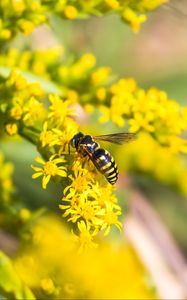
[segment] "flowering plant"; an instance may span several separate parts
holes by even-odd
[[[137,134],[137,141],[116,150],[116,157],[126,157],[118,162],[120,171],[141,171],[168,185],[173,185],[181,192],[187,195],[187,190],[180,178],[187,175],[187,168],[183,167],[181,154],[187,154],[187,141],[181,136],[187,128],[187,109],[168,97],[166,93],[155,88],[145,90],[139,87],[133,78],[116,78],[109,67],[97,66],[94,54],[88,53],[74,59],[65,58],[63,46],[45,50],[19,50],[10,46],[9,42],[20,32],[29,35],[37,26],[51,21],[50,14],[69,20],[87,18],[91,15],[100,16],[110,13],[118,14],[137,33],[141,23],[146,21],[146,13],[164,3],[164,0],[138,1],[103,0],[80,1],[66,0],[50,1],[2,0],[0,6],[0,40],[2,52],[0,56],[0,124],[4,131],[1,135],[2,139],[17,141],[24,139],[34,146],[38,153],[31,167],[33,171],[32,178],[41,180],[41,186],[45,191],[53,180],[60,188],[59,208],[66,223],[72,228],[68,230],[55,216],[43,216],[44,210],[32,211],[21,198],[12,181],[13,165],[4,161],[4,154],[0,152],[0,164],[3,171],[0,175],[0,201],[1,211],[0,226],[14,234],[21,244],[28,243],[31,247],[11,261],[2,251],[0,255],[0,265],[4,266],[0,274],[0,291],[4,297],[35,299],[33,291],[40,297],[71,297],[75,298],[86,297],[99,297],[117,296],[115,286],[110,294],[104,286],[108,279],[105,270],[105,254],[108,262],[115,252],[108,242],[102,242],[102,236],[106,237],[114,228],[122,231],[122,208],[118,200],[116,187],[109,184],[90,162],[67,148],[72,138],[79,130],[90,133],[99,131],[94,125],[101,129],[103,124],[110,124],[114,130],[115,126]],[[131,247],[122,245],[117,251],[116,266],[112,265],[115,271],[120,272],[121,280],[125,275],[131,285],[135,280],[138,284],[131,295],[131,290],[123,291],[123,281],[117,281],[119,297],[135,297],[141,294],[143,298],[156,297],[154,291],[142,284],[141,277],[144,272]],[[98,265],[92,264],[88,275],[77,271],[81,267],[86,268],[87,261],[98,259]],[[103,279],[101,284],[96,278],[99,263],[102,265]],[[126,263],[129,269],[137,268],[138,272],[125,274]],[[174,167],[171,173],[167,170],[170,163]],[[76,280],[80,282],[83,289],[79,290],[79,285]],[[68,279],[64,280],[64,274],[68,274]],[[2,280],[6,274],[7,282]],[[101,253],[96,249],[99,245]],[[72,260],[72,267],[68,264]],[[161,164],[155,162],[162,160]],[[86,253],[84,258],[82,253]]]

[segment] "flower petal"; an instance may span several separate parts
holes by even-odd
[[[46,187],[51,177],[51,175],[46,175],[48,176],[44,176],[42,180],[42,188],[45,189],[46,189]]]

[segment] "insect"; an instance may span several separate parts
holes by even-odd
[[[118,169],[114,159],[108,151],[100,147],[100,146],[95,140],[105,141],[121,145],[124,143],[132,141],[136,139],[136,135],[132,133],[120,133],[104,135],[97,136],[85,135],[81,132],[77,132],[70,141],[71,146],[76,149],[77,153],[84,157],[88,157],[93,163],[99,172],[103,174],[110,184],[115,184],[118,178]]]

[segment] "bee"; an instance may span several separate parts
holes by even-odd
[[[100,145],[95,141],[98,140],[105,141],[121,145],[128,142],[132,141],[136,139],[136,135],[132,133],[118,133],[105,135],[93,136],[89,135],[85,135],[81,132],[77,132],[70,141],[71,146],[76,149],[77,153],[84,157],[88,157],[93,163],[99,172],[102,173],[110,184],[115,184],[118,178],[118,169],[114,159],[108,151],[100,147]]]

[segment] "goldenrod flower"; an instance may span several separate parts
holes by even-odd
[[[88,169],[83,168],[78,160],[74,163],[73,170],[74,174],[68,176],[73,182],[64,189],[64,196],[62,200],[63,204],[59,207],[64,211],[63,216],[68,217],[68,221],[75,223],[79,222],[82,218],[86,222],[87,226],[89,225],[92,232],[98,232],[101,230],[105,230],[105,236],[110,231],[111,225],[114,225],[121,229],[121,224],[117,217],[121,214],[121,208],[117,204],[117,199],[112,192],[113,188],[108,183],[103,186],[102,187],[96,179],[97,177],[96,173],[92,172]]]
[[[19,216],[21,220],[21,221],[26,222],[31,218],[31,214],[30,210],[29,210],[26,208],[21,208],[19,212]]]
[[[96,96],[100,102],[103,102],[106,98],[106,88],[102,87],[101,87],[97,89],[96,92]]]
[[[22,19],[21,21],[20,19],[19,26],[20,30],[26,35],[27,35],[31,34],[34,29],[35,26],[34,23],[28,20],[26,20]]]
[[[12,3],[13,8],[14,12],[14,13],[19,15],[25,10],[26,6],[24,2],[24,0],[13,0]]]
[[[91,248],[97,248],[97,245],[93,240],[97,233],[97,231],[93,231],[91,230],[91,226],[85,222],[81,220],[78,224],[79,234],[77,235],[74,234],[74,240],[79,243],[79,251],[80,253]]]
[[[10,111],[10,115],[13,119],[17,120],[21,119],[23,113],[23,109],[20,104],[17,104],[13,106]]]
[[[66,171],[66,167],[62,166],[61,164],[65,162],[66,161],[62,158],[57,157],[57,155],[55,154],[50,157],[49,161],[45,162],[44,160],[39,157],[37,157],[35,158],[36,162],[37,162],[43,165],[43,168],[32,166],[31,166],[34,171],[36,171],[36,173],[32,175],[33,180],[34,179],[40,177],[38,176],[43,176],[42,183],[43,190],[44,189],[46,189],[46,187],[52,176],[53,177],[58,176],[62,177],[66,177],[67,175]],[[60,165],[61,166],[57,166],[59,163]]]
[[[52,94],[50,95],[49,96],[49,101],[52,103],[49,108],[52,111],[48,114],[48,118],[56,123],[60,125],[65,121],[65,118],[72,118],[70,117],[76,116],[75,108],[71,106],[71,102],[68,100],[63,100],[57,95]]]
[[[120,5],[118,1],[119,0],[105,0],[105,2],[109,7],[113,9],[117,9]]]
[[[27,104],[24,109],[24,114],[23,121],[26,122],[33,123],[41,119],[45,116],[45,111],[43,103],[39,102],[35,97],[31,97],[28,101]]]
[[[99,68],[95,71],[92,73],[91,77],[91,81],[94,86],[97,86],[102,84],[108,79],[111,72],[111,69],[108,67],[101,67]]]
[[[128,22],[129,22],[134,32],[138,32],[140,27],[140,24],[146,21],[147,19],[147,17],[146,16],[142,14],[143,15],[138,15],[130,8],[126,8],[123,12],[122,17]]]
[[[101,230],[103,230],[104,228],[105,232],[104,235],[106,236],[110,232],[111,226],[111,225],[115,225],[121,232],[122,226],[122,225],[120,221],[118,220],[118,216],[121,215],[121,209],[118,205],[118,209],[114,208],[114,207],[111,202],[106,202],[106,209],[103,210],[103,225],[101,226]]]
[[[94,55],[91,53],[87,53],[83,55],[80,59],[80,64],[82,64],[83,65],[85,69],[90,69],[94,67],[96,63],[96,59]]]
[[[79,219],[83,219],[87,222],[94,225],[94,226],[99,225],[101,225],[101,220],[99,220],[99,214],[101,209],[97,202],[93,197],[90,189],[90,195],[88,195],[86,190],[85,193],[81,194],[78,196],[75,195],[71,200],[67,199],[70,198],[68,196],[67,198],[62,200],[67,201],[71,203],[68,205],[60,205],[60,209],[65,209],[64,217],[65,215],[65,217],[69,215],[68,221],[72,221],[74,223],[78,221]],[[91,198],[90,199],[90,200],[87,199]]]
[[[43,289],[45,293],[49,295],[53,293],[55,290],[55,288],[53,280],[50,278],[44,278],[41,280],[41,284],[40,284],[42,289]]]
[[[65,6],[64,10],[64,14],[67,18],[72,20],[76,18],[78,14],[78,12],[76,8],[77,7],[75,7],[71,5],[66,5],[68,6]]]
[[[8,123],[5,125],[5,129],[8,135],[12,136],[18,133],[18,127],[16,123]]]
[[[65,188],[64,193],[65,195],[68,191],[68,197],[73,196],[77,193],[81,193],[88,189],[92,184],[93,180],[94,182],[93,174],[92,174],[85,168],[83,168],[81,162],[78,160],[74,162],[73,167],[73,175],[69,175],[69,177],[71,180],[72,181],[70,185],[69,185]]]
[[[131,132],[136,132],[141,129],[145,129],[146,130],[149,132],[153,132],[155,129],[153,125],[150,123],[152,122],[154,118],[153,114],[148,114],[144,115],[138,112],[134,114],[134,118],[129,120],[130,129],[128,130]]]
[[[67,153],[67,147],[68,146],[71,139],[78,131],[79,125],[74,120],[69,118],[70,119],[65,119],[64,123],[63,130],[61,130],[57,128],[53,128],[52,131],[56,136],[55,143],[55,144],[59,146],[58,154],[59,152],[60,156],[65,150]]]
[[[48,146],[51,147],[58,143],[58,137],[53,130],[48,130],[48,123],[47,121],[43,124],[43,128],[40,134],[40,139],[39,137],[41,144],[41,146],[44,147]]]

